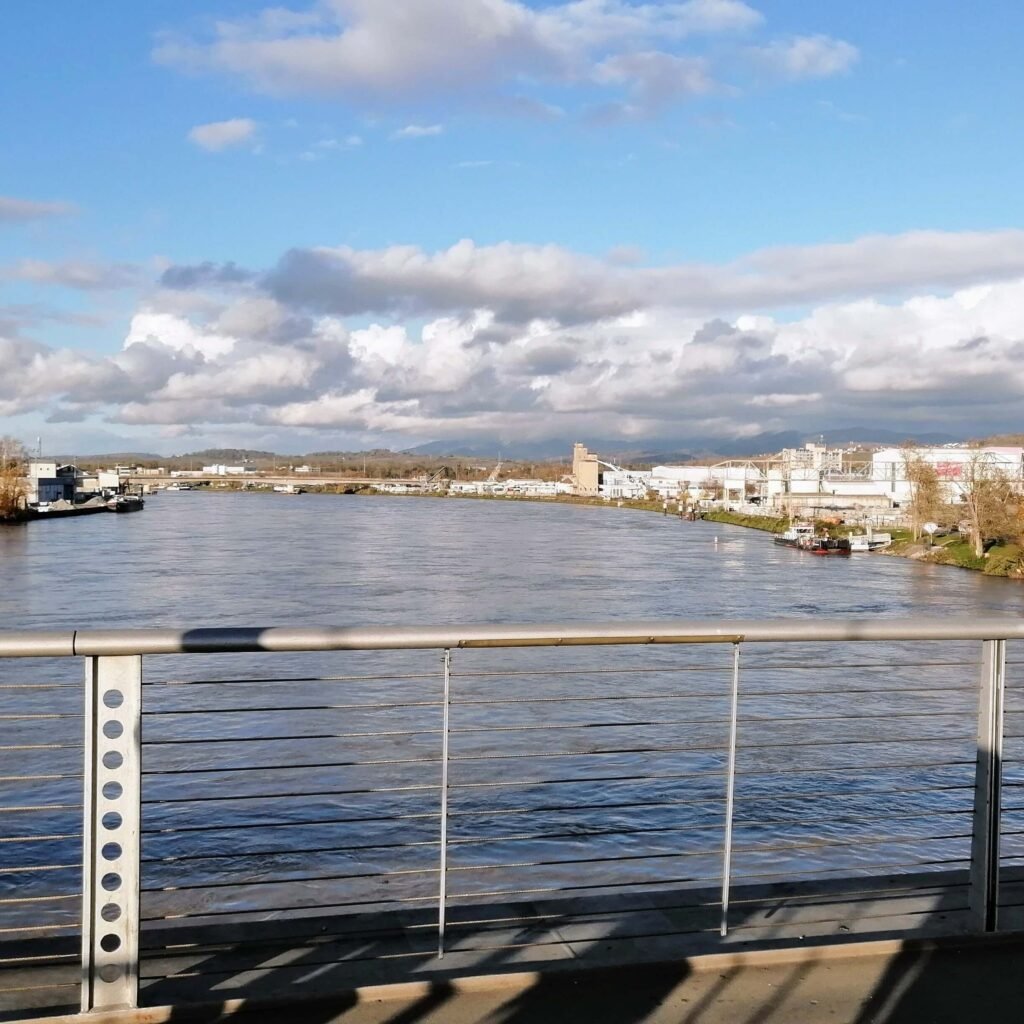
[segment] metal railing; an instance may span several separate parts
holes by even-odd
[[[292,983],[331,966],[340,985],[358,960],[441,957],[452,967],[499,968],[508,950],[568,948],[574,956],[619,941],[651,949],[684,935],[693,951],[727,940],[796,942],[807,937],[995,929],[1016,925],[1023,910],[1024,809],[1011,802],[1024,781],[1003,746],[1024,741],[1024,706],[1006,684],[1008,642],[1024,640],[1024,621],[975,616],[969,619],[717,621],[499,626],[219,629],[0,633],[0,775],[4,790],[0,842],[0,970],[16,971],[19,991],[80,984],[82,1012],[135,1005],[150,998],[189,998],[200,976],[234,977],[257,964]],[[258,668],[271,653],[290,658],[291,674],[260,675]],[[30,682],[16,659],[46,659],[47,677]],[[68,673],[73,658],[85,662],[84,698]],[[221,674],[223,653],[241,657],[244,671]],[[179,677],[180,654],[204,672],[198,679]],[[301,972],[282,946],[302,944]],[[80,979],[67,980],[70,962],[80,962]],[[80,922],[68,911],[81,898]]]

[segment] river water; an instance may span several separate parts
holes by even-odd
[[[142,514],[92,517],[0,529],[0,629],[478,623],[851,616],[932,616],[1024,612],[1024,587],[1011,581],[889,557],[816,558],[776,546],[761,532],[623,509],[491,501],[186,492],[154,496]],[[442,664],[438,652],[146,658],[144,681],[144,917],[426,905],[437,896]],[[553,893],[714,884],[720,865],[731,648],[712,647],[453,652],[449,888],[455,903]],[[741,880],[964,866],[972,795],[978,644],[765,646],[743,649],[734,870]],[[0,844],[0,893],[55,898],[26,908],[0,906],[0,925],[28,920],[73,928],[77,912],[81,737],[79,663],[0,661],[0,746],[5,805],[37,808],[0,817],[9,843]]]
[[[890,558],[808,559],[776,547],[760,532],[624,509],[512,502],[379,497],[179,492],[152,497],[142,515],[88,517],[0,530],[0,613],[7,628],[67,628],[247,624],[481,622],[813,615],[921,615],[1024,610],[1024,587],[1005,580]]]

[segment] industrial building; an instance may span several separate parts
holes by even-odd
[[[202,474],[213,476],[239,476],[249,474],[255,474],[255,467],[249,466],[232,466],[221,464],[217,464],[202,467]],[[308,468],[304,471],[308,472]]]
[[[29,504],[46,503],[60,501],[73,501],[76,491],[80,489],[82,478],[76,467],[72,465],[58,465],[55,461],[31,460],[28,465],[28,474],[26,492],[26,499]]]
[[[762,459],[729,460],[703,465],[655,466],[651,471],[627,470],[609,466],[579,443],[574,448],[574,494],[589,493],[596,475],[597,492],[607,500],[637,499],[654,495],[664,500],[682,500],[733,507],[754,506],[773,513],[808,514],[827,512],[887,513],[902,508],[913,497],[906,460],[919,459],[935,468],[947,502],[955,503],[963,499],[965,482],[974,463],[1015,480],[1024,493],[1024,448],[1011,446],[886,448],[853,459],[845,450],[812,443],[797,449],[783,449],[778,455]]]
[[[574,493],[571,483],[560,481],[549,481],[537,479],[505,479],[507,480],[451,481],[448,485],[448,493],[452,495],[547,497],[555,497]]]
[[[944,447],[913,448],[913,456],[934,467],[947,501],[956,502],[963,498],[965,481],[971,476],[972,466],[981,466],[987,471],[999,473],[1024,485],[1024,447],[994,446],[980,448]],[[906,470],[906,452],[896,448],[886,448],[872,453],[872,480],[885,488],[885,492],[892,501],[901,503],[911,499],[911,491]]]
[[[599,461],[596,455],[592,453],[582,444],[577,442],[573,448],[572,479],[573,493],[578,496],[594,497],[599,495]]]

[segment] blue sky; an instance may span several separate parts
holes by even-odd
[[[535,437],[545,431],[680,437],[883,421],[908,428],[1011,429],[1018,387],[1002,367],[1018,360],[1014,299],[1024,268],[1020,179],[1023,9],[1019,4],[912,0],[890,3],[584,0],[528,4],[507,0],[290,0],[277,9],[239,0],[107,3],[7,6],[0,41],[3,72],[0,202],[0,432],[47,436],[56,447],[127,446],[172,449],[219,442],[304,447],[415,443],[441,436]],[[898,377],[908,358],[981,337],[988,339],[973,391],[951,408],[957,380]],[[173,270],[229,262],[250,273],[188,279]],[[729,399],[731,416],[702,403],[709,393]],[[285,254],[308,256],[296,270]],[[472,254],[450,249],[470,239]]]

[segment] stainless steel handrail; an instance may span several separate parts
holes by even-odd
[[[867,641],[1024,639],[1024,619],[999,616],[964,616],[943,618],[872,619],[676,620],[599,623],[572,622],[500,625],[297,627],[286,626],[33,632],[27,631],[0,632],[0,657],[49,657],[219,653],[441,649],[613,645]]]
[[[478,896],[498,898],[525,893],[556,895],[611,887],[609,882],[582,878],[565,888],[518,876],[496,888],[468,880],[477,872],[614,863],[619,861],[700,862],[685,879],[673,877],[683,869],[663,869],[657,881],[629,880],[623,886],[721,881],[718,930],[724,936],[729,928],[730,881],[767,881],[783,877],[774,863],[752,860],[737,871],[731,857],[855,845],[894,846],[956,840],[963,852],[892,850],[877,862],[877,869],[945,871],[953,865],[970,866],[970,882],[957,882],[979,929],[995,930],[999,883],[1006,640],[1024,640],[1024,618],[1000,616],[964,616],[943,618],[719,620],[405,626],[217,628],[0,632],[0,658],[82,658],[86,668],[86,701],[82,715],[19,707],[0,718],[0,726],[12,728],[15,743],[0,747],[16,762],[26,750],[39,759],[9,778],[20,783],[84,781],[83,870],[83,1009],[100,1009],[137,1001],[140,958],[140,921],[163,920],[167,913],[146,914],[138,894],[252,886],[252,881],[161,882],[157,876],[161,864],[272,856],[275,848],[232,845],[208,854],[157,845],[155,853],[141,856],[141,838],[204,830],[234,831],[315,825],[317,820],[275,821],[185,824],[175,808],[214,801],[294,800],[347,793],[305,784],[296,792],[239,791],[185,792],[174,778],[190,775],[261,773],[314,769],[317,763],[228,764],[166,753],[185,744],[205,745],[349,740],[381,747],[360,757],[324,750],[321,767],[413,766],[426,774],[401,778],[396,791],[429,791],[438,807],[412,814],[394,808],[393,818],[439,820],[439,836],[412,835],[383,841],[373,832],[351,848],[333,839],[305,851],[327,855],[352,850],[431,850],[438,862],[417,860],[369,875],[330,863],[308,877],[291,875],[258,884],[287,884],[356,878],[421,876],[438,890],[435,898],[404,890],[394,896],[394,904],[438,903],[438,952],[444,948],[448,906]],[[263,696],[255,705],[205,707],[199,698],[194,705],[148,708],[157,691],[148,690],[143,702],[142,657],[152,655],[288,652],[409,651],[444,651],[443,697],[377,695],[374,705],[310,698],[295,706],[276,707]],[[728,665],[635,667],[637,672],[672,671],[730,674],[731,689],[712,690],[706,680],[699,693],[650,693],[580,692],[578,683],[536,696],[546,706],[563,701],[717,699],[729,701],[728,719],[721,708],[703,715],[653,712],[623,717],[621,712],[561,722],[542,715],[515,725],[487,724],[488,705],[515,702],[502,688],[511,676],[566,676],[565,667],[530,671],[472,671],[452,681],[452,651],[463,649],[635,646],[641,645],[698,645],[735,646]],[[780,690],[741,687],[739,649],[742,644],[863,642],[980,641],[981,689],[931,675],[933,667],[969,669],[969,661],[916,659],[872,661],[854,657],[835,667],[893,670],[914,667],[928,673],[916,687],[894,686],[891,692],[930,697],[950,693],[981,694],[974,710],[913,706],[884,713],[835,714],[827,705],[812,714],[793,714],[789,707],[770,716],[740,707],[762,698],[814,698],[808,679]],[[512,826],[470,837],[448,833],[448,817],[460,821],[478,810],[457,804],[467,790],[516,785],[549,786],[585,781],[614,783],[673,778],[702,781],[720,778],[726,799],[710,792],[661,800],[661,806],[723,804],[714,816],[660,825],[629,821],[596,831],[558,820],[547,829]],[[911,814],[898,807],[858,810],[850,822],[907,821],[907,828],[893,834],[856,836],[851,842],[803,834],[803,819],[776,811],[763,822],[735,810],[754,796],[736,792],[736,784],[761,776],[800,772],[835,775],[918,768],[956,769],[958,775],[907,792],[974,791],[973,807],[930,808],[926,800]],[[211,731],[207,723],[219,715],[273,713],[357,715],[373,708],[397,717],[393,726],[324,723],[251,737],[231,724]],[[513,759],[603,759],[620,756],[696,755],[702,762],[609,769],[587,775],[544,770],[531,779],[502,766],[482,776],[466,774],[481,762],[514,764]],[[594,839],[604,839],[610,853],[500,854],[455,862],[457,852],[502,843]],[[868,762],[861,767],[808,762],[809,753],[838,741],[796,731],[844,721],[861,723],[862,735],[843,737],[842,744],[867,751],[847,760]],[[694,848],[681,845],[633,852],[606,841],[663,833],[681,836],[696,832],[718,835],[723,839]],[[48,728],[55,719],[77,719],[85,728],[84,742],[25,742],[35,721]],[[364,680],[424,680],[431,673],[259,679],[270,684]],[[941,835],[919,835],[912,823],[931,814],[969,818],[962,826],[952,819]],[[960,742],[957,752],[926,753],[904,763],[900,744],[947,744]],[[751,828],[792,826],[776,846],[749,842]],[[816,657],[751,666],[753,672],[830,667],[810,664]],[[489,748],[479,734],[519,733],[522,747]],[[174,715],[199,716],[206,729],[194,734],[175,734]],[[81,770],[46,767],[50,750],[71,751]],[[615,729],[682,730],[681,735],[650,733],[624,747]],[[744,730],[786,727],[781,742],[766,743],[757,736],[736,736]],[[40,865],[26,860],[25,866],[4,869],[6,873],[56,871],[71,867],[64,862]],[[869,686],[838,690],[847,696],[887,693],[886,683],[873,677]],[[0,808],[12,812],[77,808],[66,801]],[[400,716],[432,708],[438,718],[422,728]],[[66,687],[65,683],[22,682],[6,684],[12,690]],[[361,818],[350,813],[325,823],[363,822],[366,828],[390,818]],[[173,811],[143,828],[142,806]],[[144,714],[148,716],[146,749],[154,758],[143,769],[141,732]],[[76,838],[70,831],[59,835],[13,837],[12,842]],[[942,719],[971,718],[970,729],[960,735]],[[908,733],[904,721],[929,720],[928,734]],[[497,802],[494,815],[536,813],[532,806],[509,809]],[[599,729],[608,742],[571,735],[586,729]],[[239,678],[191,680],[206,685],[257,680]],[[723,735],[702,736],[685,730],[723,727]],[[817,876],[850,870],[832,865],[812,869]],[[350,792],[375,792],[380,783],[373,779]],[[577,675],[613,673],[618,669],[581,668]],[[391,749],[390,743],[417,737],[408,749]],[[750,764],[737,764],[737,752],[761,758]],[[213,907],[203,912],[206,917],[237,912]],[[570,737],[552,745],[543,738],[548,734]],[[178,685],[180,681],[147,681],[147,686]],[[143,864],[156,880],[143,885]],[[73,899],[64,893],[30,899]],[[481,680],[498,688],[475,692]],[[810,795],[795,792],[786,799],[807,800]],[[778,759],[792,749],[795,763]],[[462,880],[462,891],[450,883],[452,877]],[[352,907],[367,899],[356,892]],[[621,806],[645,806],[634,798]],[[870,748],[885,745],[885,757]],[[741,840],[734,847],[733,824]],[[871,794],[852,791],[850,799]],[[264,913],[246,908],[237,914]],[[899,791],[883,787],[882,796]]]

